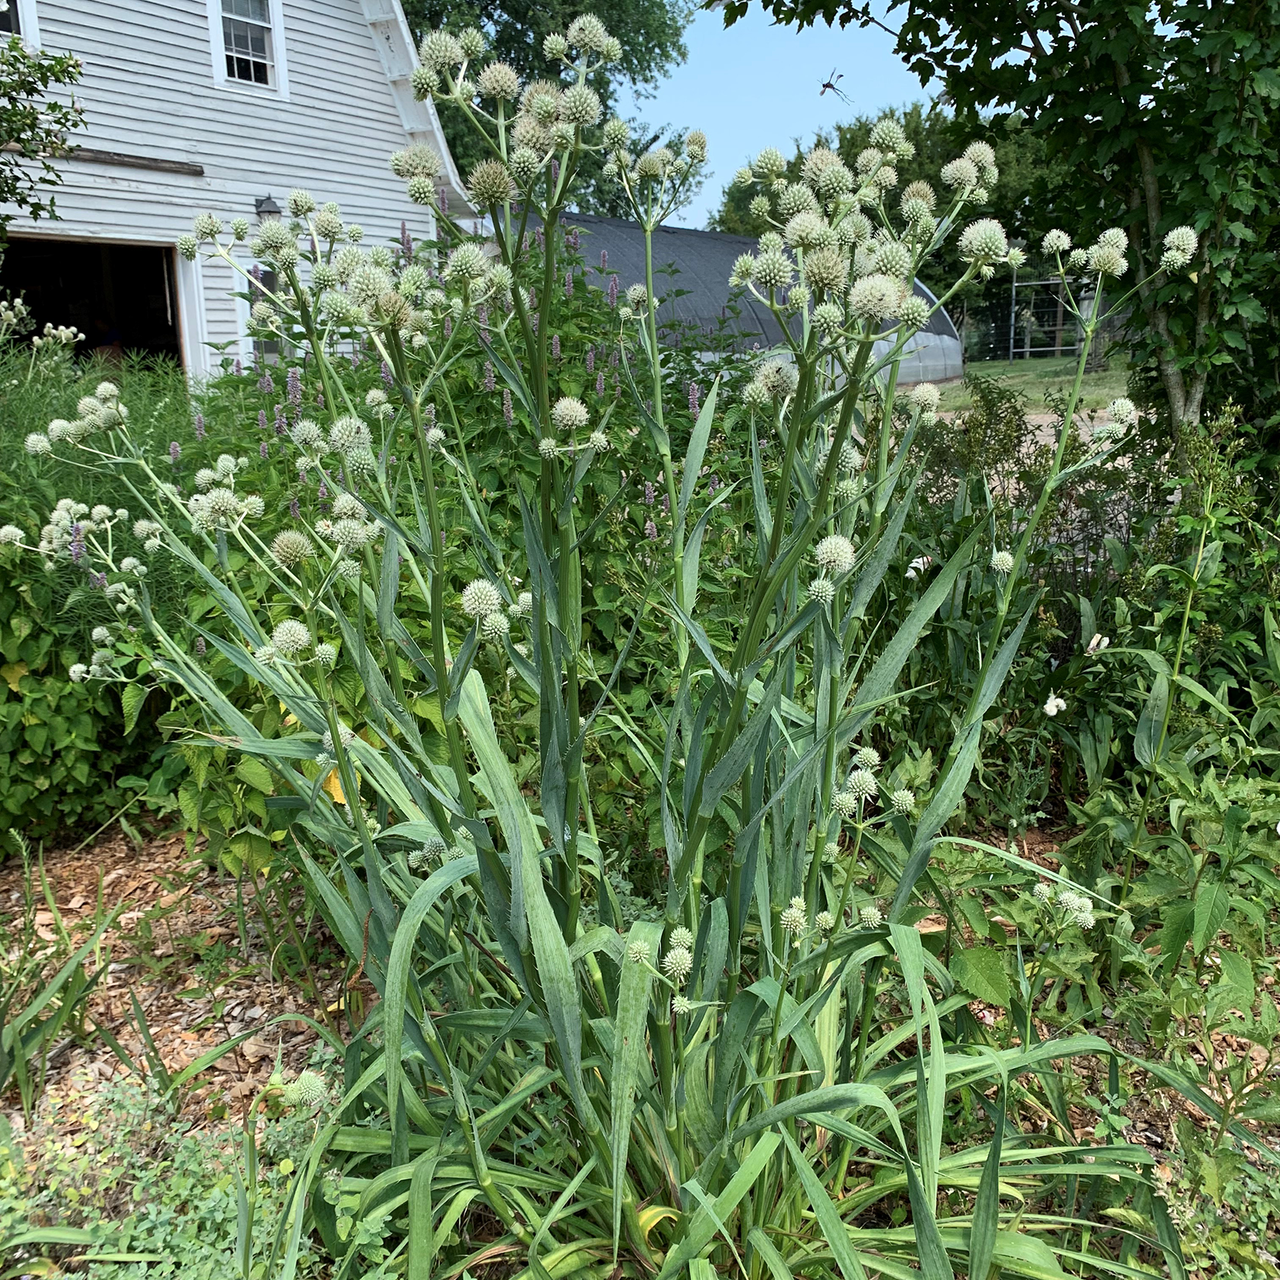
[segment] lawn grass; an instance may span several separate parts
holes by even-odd
[[[966,375],[1001,378],[1025,396],[1029,413],[1045,411],[1045,393],[1055,389],[1068,390],[1074,377],[1076,357],[1035,359],[971,361],[966,364]],[[1085,374],[1080,408],[1085,411],[1100,410],[1117,397],[1125,394],[1128,369],[1118,357],[1103,371]],[[971,403],[970,392],[962,380],[941,387],[941,409],[945,412],[968,408]]]

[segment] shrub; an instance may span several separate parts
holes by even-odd
[[[1041,1276],[1083,1251],[1109,1266],[1133,1253],[1094,1211],[1128,1208],[1146,1257],[1176,1259],[1177,1243],[1135,1146],[1077,1144],[1053,1062],[1110,1051],[1087,1034],[1040,1041],[1026,990],[1005,995],[1022,1034],[995,1045],[968,1011],[992,974],[981,946],[949,966],[916,925],[938,905],[932,853],[968,787],[984,728],[1038,605],[1028,558],[1060,484],[1111,454],[1124,425],[1078,444],[1075,415],[1084,355],[1039,486],[1002,520],[970,519],[953,553],[905,588],[913,439],[937,411],[935,388],[897,392],[897,367],[929,311],[909,296],[915,267],[938,243],[955,238],[969,279],[1020,259],[996,222],[964,218],[995,163],[979,144],[947,168],[950,195],[914,192],[902,219],[888,213],[901,130],[885,120],[853,172],[829,153],[811,153],[800,183],[780,183],[780,157],[766,151],[746,173],[779,228],[734,270],[789,334],[782,351],[749,358],[732,414],[713,383],[693,416],[658,330],[654,271],[619,296],[608,329],[621,372],[617,396],[578,384],[554,327],[565,245],[557,224],[585,146],[599,146],[649,240],[705,158],[704,138],[634,157],[616,120],[595,140],[592,76],[614,47],[595,19],[580,18],[553,44],[573,85],[526,85],[516,110],[476,105],[466,66],[484,43],[479,31],[428,36],[416,85],[468,112],[495,152],[471,181],[496,230],[496,261],[441,212],[444,247],[360,250],[337,210],[294,192],[288,222],[264,224],[251,247],[277,281],[250,276],[257,335],[305,349],[310,379],[286,420],[290,506],[269,502],[252,464],[228,453],[180,493],[111,385],[31,449],[62,454],[86,443],[134,490],[131,521],[62,507],[40,550],[54,561],[80,556],[161,679],[183,687],[221,730],[217,742],[276,784],[262,808],[294,840],[334,934],[383,999],[347,1046],[345,1085],[299,1172],[294,1237],[309,1223],[348,1268],[350,1231],[394,1229],[411,1272],[462,1271],[500,1254],[538,1274],[708,1276],[745,1258],[755,1273],[969,1270]],[[656,798],[665,901],[623,928],[585,760],[595,750]],[[936,767],[886,767],[887,729],[912,652],[964,580],[972,660],[934,698],[943,710]],[[481,360],[510,393],[505,484],[478,486],[453,388]],[[223,667],[202,658],[152,604],[150,566],[169,554],[202,584],[212,605],[197,630]],[[612,460],[615,450],[649,451],[656,500],[636,517]],[[415,200],[432,203],[440,159],[417,147],[392,158]],[[1101,319],[1100,277],[1126,269],[1114,231],[1081,258],[1095,277],[1085,334]],[[741,469],[713,493],[701,476],[716,429],[737,437]],[[1076,930],[1111,915],[1108,901],[1056,877]],[[1056,1118],[1052,1141],[1008,1123],[1015,1092]],[[617,597],[597,554],[637,524]],[[281,716],[246,716],[226,672],[232,668]],[[216,216],[196,224],[207,250],[235,262]],[[644,645],[651,665],[621,689],[632,645]],[[321,1193],[325,1166],[342,1177],[339,1207]],[[380,387],[350,368],[375,352]],[[1058,1188],[1089,1180],[1085,1208]],[[120,657],[100,655],[97,675],[110,679]],[[640,438],[618,430],[627,403]],[[451,509],[470,529],[455,542]]]

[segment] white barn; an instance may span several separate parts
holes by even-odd
[[[432,104],[415,101],[410,84],[416,52],[398,0],[10,0],[0,26],[15,29],[29,44],[77,54],[85,68],[75,96],[85,107],[86,126],[73,137],[80,149],[59,165],[65,181],[55,191],[58,220],[12,221],[0,284],[24,291],[38,322],[74,323],[88,334],[85,345],[169,352],[197,377],[217,367],[221,352],[247,357],[247,302],[232,295],[245,284],[225,264],[183,261],[173,247],[200,210],[255,221],[267,196],[280,207],[293,187],[308,188],[319,201],[338,201],[344,217],[363,225],[366,245],[400,240],[403,222],[415,239],[434,234],[430,211],[409,201],[403,183],[388,170],[388,155],[412,142],[427,142],[446,160],[443,184],[451,209],[469,208]]]

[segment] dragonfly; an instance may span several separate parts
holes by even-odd
[[[844,78],[842,74],[837,74],[836,68],[833,68],[829,77],[826,81],[822,83],[819,96],[824,96],[827,91],[831,91],[843,101],[849,103],[848,97],[838,86],[838,82]]]

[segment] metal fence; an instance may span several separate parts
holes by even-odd
[[[1083,340],[1082,328],[1071,311],[1060,279],[1032,276],[1023,280],[1015,275],[1003,293],[989,300],[979,309],[964,308],[959,324],[966,360],[979,361],[1071,357],[1079,354]],[[1119,326],[1114,320],[1097,337],[1090,355],[1091,366],[1105,360],[1109,340]],[[1068,281],[1077,304],[1085,313],[1093,306],[1092,281]]]

